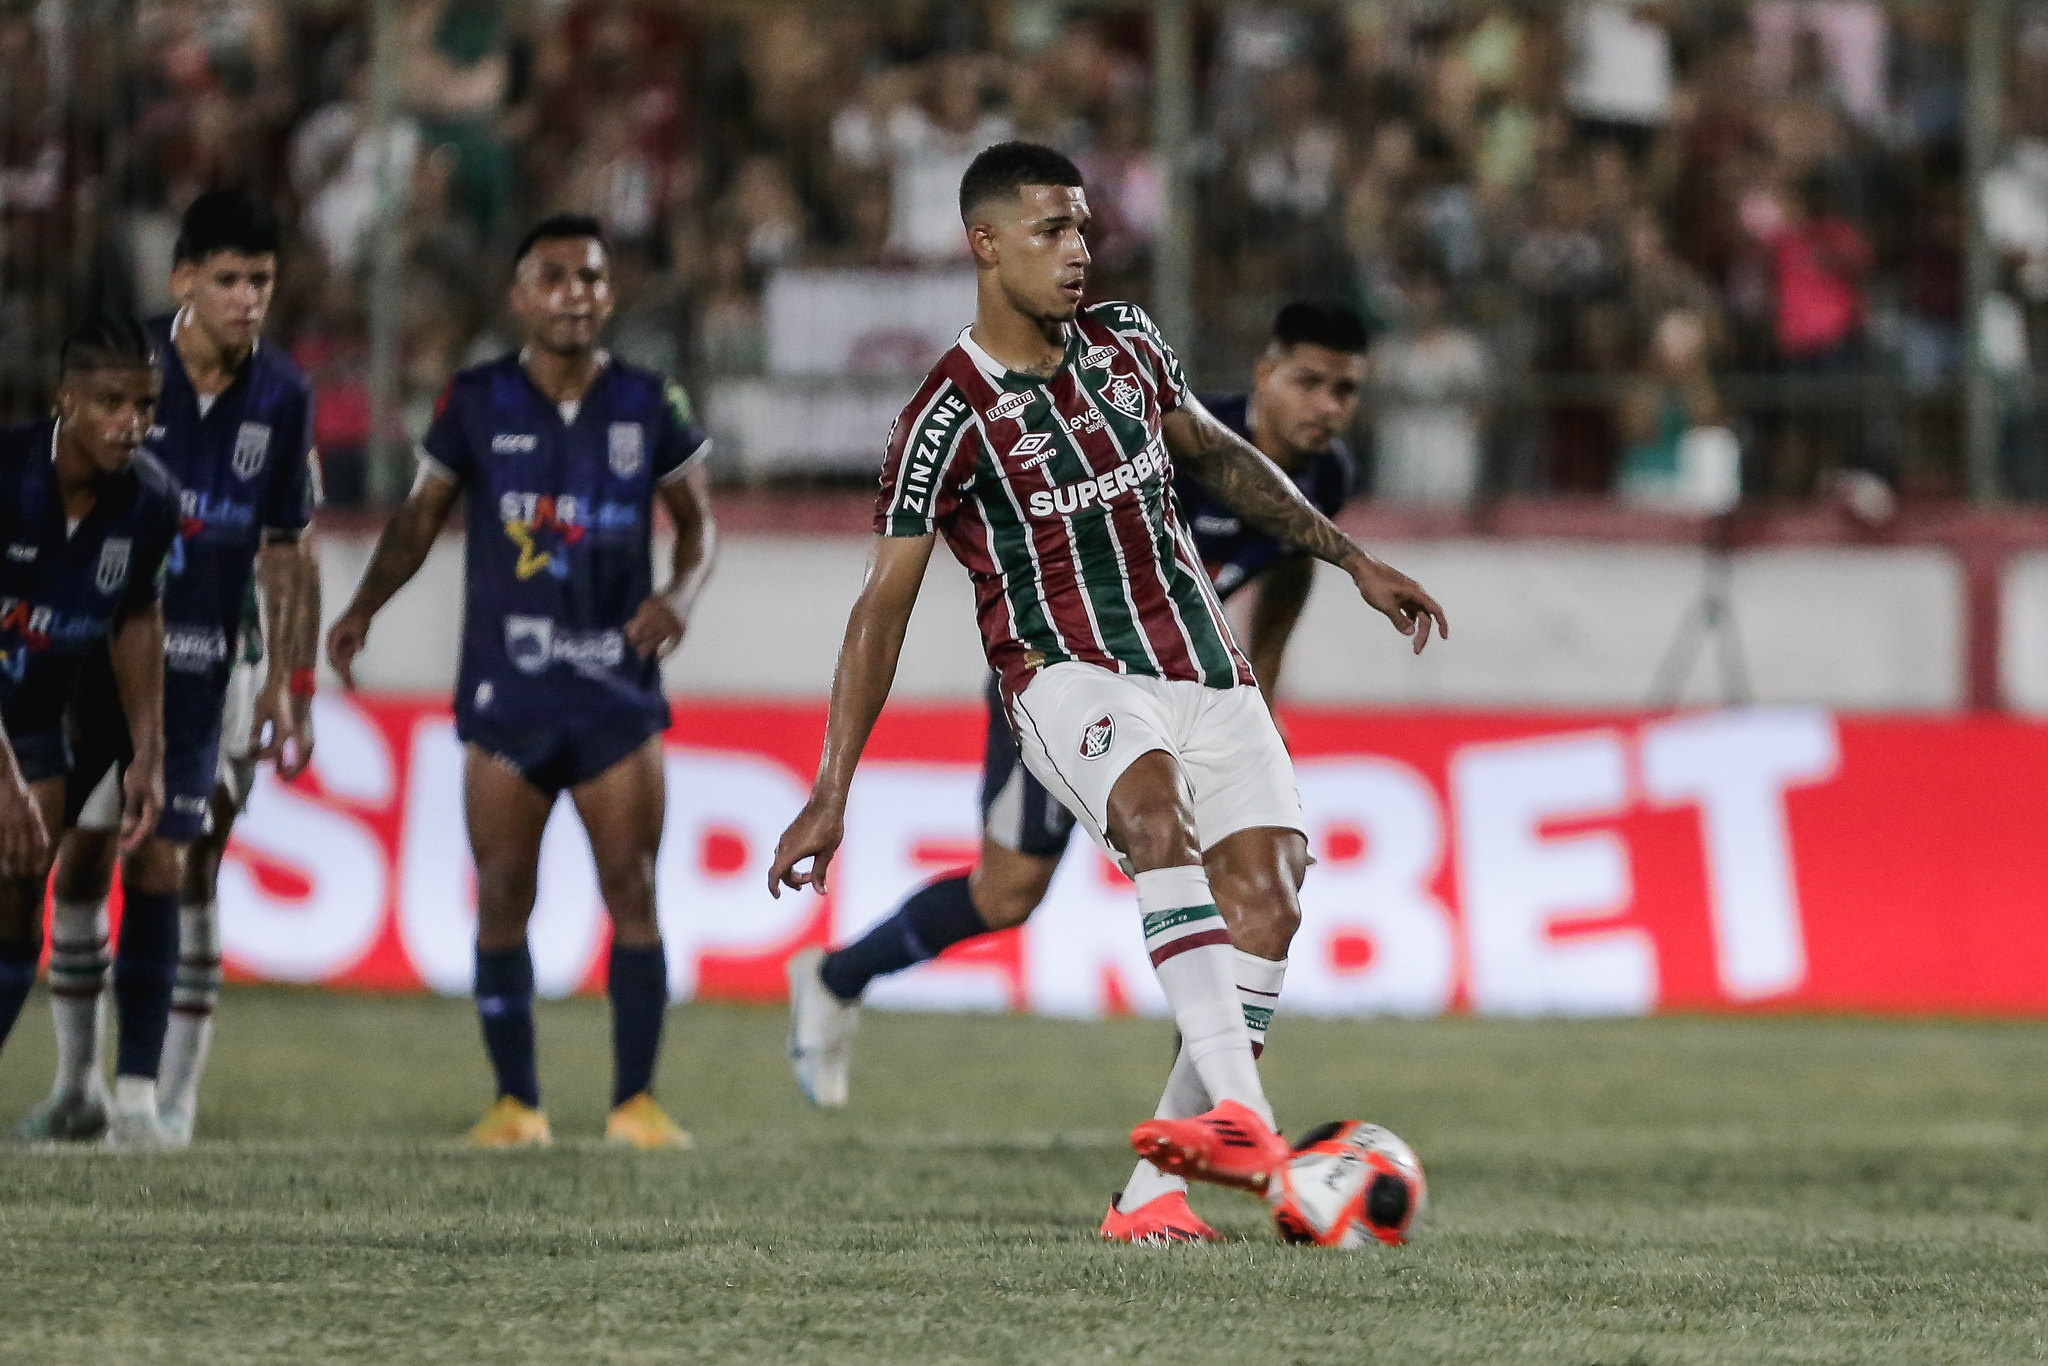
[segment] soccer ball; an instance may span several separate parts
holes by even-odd
[[[1294,1155],[1269,1182],[1266,1198],[1283,1242],[1345,1248],[1363,1247],[1370,1239],[1394,1246],[1407,1242],[1426,1204],[1426,1184],[1421,1165],[1410,1147],[1390,1130],[1363,1121],[1349,1120],[1327,1123],[1307,1133],[1295,1146]]]

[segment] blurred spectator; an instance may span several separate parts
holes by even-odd
[[[1617,423],[1624,448],[1615,488],[1625,499],[1655,505],[1672,505],[1682,499],[1687,472],[1681,463],[1689,432],[1724,426],[1726,416],[1709,370],[1710,334],[1706,319],[1680,307],[1661,314],[1651,333],[1643,362],[1624,395]]]
[[[1860,376],[1866,303],[1863,283],[1873,263],[1872,249],[1861,231],[1835,208],[1833,193],[1825,176],[1810,173],[1791,196],[1761,191],[1743,205],[1745,222],[1771,254],[1775,300],[1775,339],[1783,372],[1807,383],[1797,396],[1807,403],[1784,423],[1772,467],[1771,490],[1782,496],[1806,496],[1816,492],[1822,477],[1844,466],[1861,428],[1856,414],[1862,397],[1851,382]]]
[[[1484,407],[1493,384],[1492,365],[1477,337],[1454,324],[1447,315],[1444,282],[1439,273],[1418,269],[1402,282],[1402,325],[1374,341],[1368,365],[1368,409],[1373,421],[1374,497],[1387,502],[1456,506],[1470,502],[1479,488],[1482,464]]]
[[[407,57],[404,84],[408,106],[419,118],[426,143],[455,149],[455,201],[486,241],[495,241],[504,233],[511,206],[513,168],[510,151],[500,137],[499,120],[510,93],[511,69],[502,6],[494,0],[409,0],[403,27],[403,49]]]

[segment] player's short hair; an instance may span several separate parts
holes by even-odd
[[[1307,343],[1342,353],[1359,354],[1368,350],[1370,336],[1356,311],[1342,305],[1298,300],[1287,304],[1279,311],[1273,326],[1272,343],[1284,349]]]
[[[987,201],[1002,196],[1015,196],[1023,186],[1037,185],[1080,187],[1084,182],[1080,170],[1070,158],[1050,146],[1023,141],[1005,141],[986,148],[975,157],[962,177],[958,201],[963,221],[971,223],[974,210]]]
[[[533,225],[519,241],[512,258],[512,265],[515,272],[535,247],[545,241],[581,239],[595,239],[609,256],[610,247],[603,225],[596,217],[584,214],[560,213],[548,216]]]
[[[280,250],[281,233],[278,218],[269,205],[244,189],[220,189],[206,192],[194,200],[183,215],[174,248],[174,264],[200,264],[217,252],[230,251],[251,256],[274,254]]]
[[[108,369],[155,369],[160,361],[157,347],[146,329],[130,315],[104,312],[79,325],[62,342],[59,355],[59,371],[62,378],[84,371]]]

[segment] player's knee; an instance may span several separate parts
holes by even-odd
[[[637,858],[598,868],[600,892],[613,922],[614,936],[627,940],[658,937],[654,878],[650,860]]]
[[[1112,813],[1111,839],[1127,857],[1136,871],[1141,871],[1199,863],[1200,859],[1192,815],[1179,801],[1159,801]]]
[[[73,831],[63,840],[54,873],[53,888],[56,899],[77,902],[104,900],[110,890],[114,867],[114,842],[96,832]]]
[[[142,893],[175,896],[180,892],[185,868],[185,847],[153,837],[145,840],[123,860],[123,886]]]
[[[1210,888],[1230,927],[1236,947],[1263,957],[1283,957],[1299,928],[1301,918],[1294,879],[1285,867],[1267,866],[1262,867],[1210,869]]]
[[[522,925],[533,904],[537,889],[536,869],[523,863],[511,864],[480,862],[476,871],[479,918],[495,921],[513,920]]]

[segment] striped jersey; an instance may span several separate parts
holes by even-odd
[[[1111,301],[1084,309],[1070,328],[1066,356],[1051,379],[1009,371],[972,340],[968,331],[941,357],[893,428],[880,481],[874,529],[886,537],[941,533],[973,581],[987,659],[1014,696],[1042,666],[1075,660],[1126,674],[1192,681],[1222,690],[1254,681],[1171,494],[1174,470],[1161,433],[1162,419],[1190,395],[1180,366],[1149,317],[1135,305]]]

